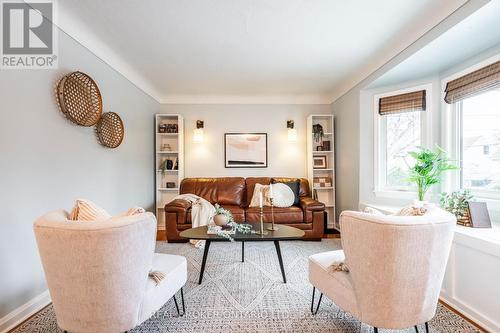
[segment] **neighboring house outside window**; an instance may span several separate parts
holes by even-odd
[[[454,106],[459,118],[459,141],[461,163],[460,184],[462,188],[468,188],[476,192],[476,194],[489,196],[500,197],[500,88],[457,102]]]

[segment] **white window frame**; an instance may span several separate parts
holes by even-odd
[[[500,60],[500,54],[496,55],[458,72],[451,75],[441,80],[441,91],[443,92],[441,98],[441,104],[442,116],[441,121],[443,125],[441,128],[441,140],[444,148],[450,155],[453,160],[462,161],[460,142],[461,138],[461,110],[457,110],[461,105],[461,103],[448,104],[444,102],[446,83],[474,71],[489,65]],[[488,208],[492,220],[500,221],[500,194],[495,191],[480,190],[476,189],[471,189],[472,194],[479,200],[487,202]],[[450,192],[461,189],[461,170],[453,170],[446,173],[443,182],[443,191]]]
[[[428,147],[431,142],[432,114],[433,110],[432,97],[432,83],[429,83],[374,95],[373,106],[374,122],[374,191],[376,196],[395,198],[414,198],[416,192],[411,186],[386,186],[386,135],[383,129],[384,124],[383,117],[378,113],[379,99],[384,97],[407,93],[420,90],[426,90],[426,110],[422,112],[420,128],[421,132],[421,146]]]

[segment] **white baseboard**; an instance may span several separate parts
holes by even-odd
[[[48,305],[51,301],[50,295],[48,290],[39,295],[34,298],[0,319],[0,333],[6,333],[24,321],[28,318]]]
[[[500,332],[500,325],[499,325],[489,318],[483,315],[474,309],[470,306],[456,299],[450,298],[442,293],[440,299],[444,303],[459,312],[460,314],[489,332]]]

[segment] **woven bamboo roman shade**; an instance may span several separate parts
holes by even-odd
[[[407,112],[420,111],[426,111],[426,92],[427,91],[423,90],[385,97],[379,99],[379,114],[383,115],[401,113]]]
[[[446,86],[444,99],[446,103],[451,104],[495,88],[500,87],[500,61],[499,61],[492,64],[470,73],[454,80],[448,82]]]

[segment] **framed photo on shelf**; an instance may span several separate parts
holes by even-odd
[[[224,137],[225,157],[225,168],[267,168],[268,164],[267,157],[267,133],[225,133]]]
[[[327,167],[327,156],[325,155],[318,155],[313,157],[313,169],[326,169]]]

